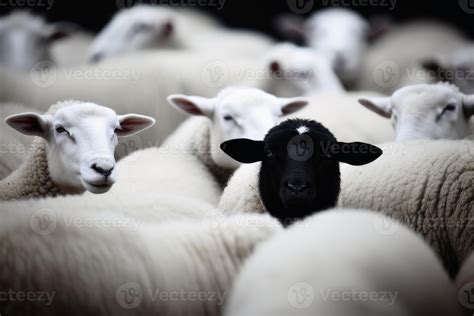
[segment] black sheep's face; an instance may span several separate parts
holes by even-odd
[[[261,180],[265,182],[262,186],[271,186],[273,192],[279,192],[279,199],[283,207],[287,209],[302,210],[307,210],[311,209],[317,197],[316,177],[323,165],[322,157],[318,153],[313,140],[309,134],[291,134],[285,133],[280,135],[276,135],[264,143],[264,156],[262,160],[262,175]]]
[[[361,143],[339,143],[330,132],[320,124],[313,121],[295,120],[289,120],[271,129],[263,141],[256,141],[245,139],[237,139],[225,142],[221,146],[222,150],[234,159],[244,163],[262,162],[260,170],[259,188],[262,201],[269,213],[285,223],[308,216],[318,211],[334,207],[337,201],[340,189],[339,161],[355,165],[361,165],[369,163],[378,158],[383,153],[380,149],[372,145]]]

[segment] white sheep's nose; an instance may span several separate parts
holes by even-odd
[[[341,70],[345,68],[347,64],[347,60],[343,54],[344,53],[338,52],[335,55],[334,61],[333,66],[334,64],[334,69],[339,70]]]
[[[90,62],[93,63],[97,63],[103,60],[104,58],[104,54],[99,52],[98,53],[94,53],[90,58]]]
[[[108,178],[112,173],[115,167],[115,161],[101,159],[95,161],[91,164],[90,168],[97,173],[105,178]]]

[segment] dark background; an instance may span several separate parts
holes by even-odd
[[[91,31],[99,31],[119,8],[134,3],[171,3],[175,5],[182,3],[194,4],[198,1],[207,5],[197,5],[198,9],[206,11],[215,15],[228,26],[259,30],[277,37],[272,24],[275,15],[286,12],[291,13],[296,1],[299,1],[299,5],[309,5],[313,8],[309,13],[301,14],[305,16],[318,9],[326,7],[324,3],[338,4],[342,1],[343,6],[354,9],[367,17],[379,14],[392,16],[397,21],[404,21],[419,18],[435,18],[456,25],[474,38],[474,0],[397,0],[394,10],[389,10],[389,0],[240,0],[225,0],[224,7],[219,11],[217,0],[168,0],[164,1],[156,0],[151,1],[141,0],[49,0],[0,0],[0,15],[6,14],[13,9],[26,9],[43,14],[51,21],[72,21]],[[374,1],[380,4],[376,6],[361,5],[369,1]],[[51,8],[48,8],[48,1],[53,1]]]

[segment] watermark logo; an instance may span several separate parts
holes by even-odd
[[[296,309],[305,309],[309,307],[313,303],[314,299],[314,289],[311,284],[304,282],[299,283],[295,284],[289,288],[287,295],[288,301],[290,305]]]
[[[462,10],[466,13],[470,14],[474,14],[474,0],[457,0],[459,1],[459,5]]]
[[[218,88],[225,86],[228,80],[229,76],[228,68],[226,63],[222,61],[214,61],[209,63],[202,69],[201,74],[201,78],[205,84],[209,86],[209,87]]]
[[[34,232],[41,236],[45,236],[50,234],[56,229],[57,221],[56,213],[49,209],[42,209],[35,212],[30,218],[30,226]]]
[[[128,136],[119,140],[119,142],[115,150],[115,155],[117,158],[121,158],[126,157],[135,152],[143,148],[143,144],[140,136],[138,135],[131,135],[133,136]],[[130,156],[129,161],[138,159],[137,156]]]
[[[133,309],[138,307],[141,303],[143,299],[143,290],[141,286],[136,282],[128,282],[123,284],[117,289],[116,294],[116,299],[118,303],[122,308],[127,309]]]
[[[312,138],[306,134],[302,134],[304,135],[299,135],[291,139],[287,146],[287,151],[289,155],[293,160],[302,162],[309,160],[313,156],[314,152],[314,144]]]
[[[308,13],[314,8],[315,4],[315,0],[288,0],[288,6],[290,10],[297,14],[304,14]]]
[[[203,220],[202,222],[203,228],[208,234],[215,235],[220,235],[226,232],[228,225],[227,216],[226,216],[222,214],[213,214],[211,215],[206,215]]]
[[[382,235],[392,235],[398,232],[399,228],[399,225],[393,220],[386,216],[380,215],[381,216],[376,216],[373,221],[373,226],[376,232]]]
[[[117,81],[121,80],[130,82],[134,85],[139,79],[140,73],[134,70],[123,68],[111,69],[99,68],[99,67],[79,69],[63,67],[59,68],[53,63],[49,61],[43,61],[34,65],[30,72],[30,78],[34,85],[41,88],[47,88],[53,86],[57,81],[59,76],[65,80],[86,80],[109,81]]]
[[[474,282],[470,282],[466,284],[459,290],[458,294],[458,298],[461,305],[468,309],[470,309],[474,310]]]
[[[53,62],[49,61],[41,61],[33,66],[30,72],[30,78],[33,83],[38,87],[43,88],[47,88],[52,86],[57,80],[57,70],[56,66]]]
[[[396,62],[392,61],[382,61],[373,68],[372,75],[373,79],[375,83],[379,86],[383,88],[392,88],[398,85],[400,78],[400,67]]]

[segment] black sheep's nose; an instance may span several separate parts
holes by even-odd
[[[288,190],[294,194],[301,194],[305,192],[309,187],[309,185],[305,183],[297,183],[299,184],[292,183],[288,183],[287,186]]]
[[[91,169],[92,169],[106,178],[110,176],[111,175],[113,170],[114,170],[114,167],[109,168],[105,168],[101,167],[94,163],[91,167]]]

